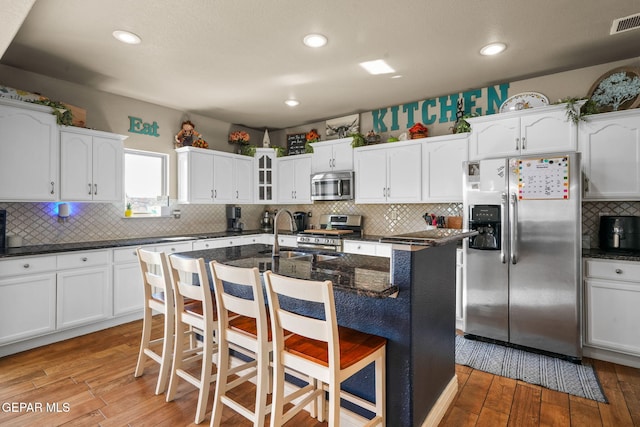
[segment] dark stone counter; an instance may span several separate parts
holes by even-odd
[[[582,254],[583,258],[587,258],[606,259],[611,260],[634,261],[640,261],[640,251],[605,251],[601,249],[597,248],[592,248],[590,249],[583,249]]]
[[[230,265],[247,268],[256,267],[262,272],[269,270],[282,275],[308,280],[331,280],[335,289],[375,298],[385,298],[397,292],[398,287],[390,283],[390,262],[389,258],[350,254],[339,254],[305,249],[281,247],[282,256],[278,258],[271,258],[272,245],[254,244],[226,248],[210,249],[180,253],[174,255],[192,258],[203,258],[207,263],[213,260]]]

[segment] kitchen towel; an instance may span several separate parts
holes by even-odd
[[[456,334],[455,359],[456,363],[494,374],[542,386],[554,390],[582,397],[600,402],[608,403],[593,368],[589,365],[581,365],[553,357],[537,354],[514,348],[486,342],[467,339]]]

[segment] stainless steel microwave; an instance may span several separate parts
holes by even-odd
[[[318,173],[311,176],[311,199],[315,201],[350,200],[354,198],[354,171],[341,171],[339,172],[330,172]]]

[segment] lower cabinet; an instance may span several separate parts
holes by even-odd
[[[589,346],[636,356],[640,356],[640,309],[640,263],[636,262],[593,259],[587,259],[585,263],[585,329],[585,344]]]
[[[57,276],[57,329],[73,327],[111,318],[113,313],[111,268],[109,250],[91,252],[76,252],[57,256],[58,271]]]
[[[144,305],[144,292],[142,284],[142,277],[137,255],[136,247],[127,247],[113,250],[113,315],[117,316],[142,310]]]
[[[363,255],[377,256],[391,258],[391,244],[364,241],[348,240],[343,241],[343,252],[347,253]]]

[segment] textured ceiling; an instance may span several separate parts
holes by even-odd
[[[613,19],[640,12],[640,0],[547,0],[525,1],[491,0],[268,0],[37,0],[10,44],[5,33],[0,33],[0,49],[8,44],[0,63],[108,92],[251,127],[277,129],[520,79],[640,56],[640,29],[612,36],[608,35]],[[403,78],[391,79],[389,75],[370,76],[357,63],[384,58]],[[118,43],[110,34],[116,29],[127,29],[141,36],[144,43],[133,46]],[[309,49],[302,44],[303,35],[316,31],[329,37],[329,44],[321,49]],[[496,41],[506,42],[509,50],[497,57],[481,57],[478,52],[484,44]],[[290,96],[302,102],[297,108],[289,108],[282,102]],[[3,25],[17,20],[5,14],[0,20]],[[0,0],[0,4],[12,4],[15,0]]]

